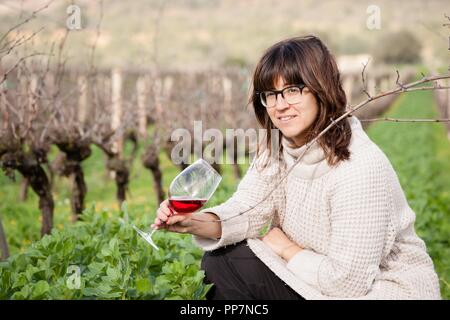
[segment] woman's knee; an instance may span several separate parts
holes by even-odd
[[[217,282],[219,280],[218,277],[220,277],[220,273],[221,267],[223,270],[225,263],[226,265],[226,261],[223,256],[219,255],[215,255],[210,252],[205,252],[202,258],[201,263],[201,269],[204,270],[205,274],[205,283]]]
[[[205,252],[202,258],[201,263],[201,269],[205,271],[206,277],[211,281],[217,280],[218,277],[222,277],[226,274],[225,269],[229,268],[230,260],[236,255],[242,255],[243,250],[246,250],[242,247],[247,245],[244,241],[236,244],[224,247],[219,248],[213,251],[209,251]]]
[[[204,284],[215,284],[208,294],[206,299],[247,299],[251,298],[250,294],[248,291],[245,283],[239,274],[240,270],[236,269],[232,260],[235,260],[230,256],[234,253],[235,255],[238,247],[234,246],[227,246],[226,248],[222,248],[209,252],[205,252],[201,261],[201,269],[205,271]]]
[[[217,257],[213,256],[208,252],[205,252],[202,258],[201,263],[201,269],[205,271],[205,273],[209,274],[210,272],[214,272],[214,270],[216,270],[219,264]]]

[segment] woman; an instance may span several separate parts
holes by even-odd
[[[424,242],[416,235],[414,228],[415,215],[409,206],[395,172],[385,154],[373,143],[362,129],[360,121],[354,116],[341,121],[313,144],[285,180],[267,200],[254,208],[269,192],[282,174],[306,150],[306,144],[333,121],[345,112],[346,100],[336,62],[326,47],[316,36],[286,39],[275,44],[266,51],[257,65],[253,77],[253,91],[250,99],[258,121],[268,132],[267,138],[232,197],[223,204],[188,216],[172,215],[166,200],[159,207],[154,226],[172,231],[193,234],[195,242],[206,251],[202,263],[207,282],[215,284],[207,296],[211,299],[440,299],[439,282],[431,259],[427,253]],[[270,129],[279,128],[279,150],[272,150]],[[272,220],[272,228],[262,238],[259,231]],[[218,222],[248,209],[253,208],[234,218]]]

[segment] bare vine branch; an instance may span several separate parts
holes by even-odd
[[[50,0],[49,2],[40,8],[32,12],[30,16],[17,24],[6,31],[0,39],[0,43],[2,43],[7,36],[13,31],[24,25],[30,21],[35,18],[38,13],[48,8],[49,6],[54,0]],[[3,47],[1,51],[3,51],[4,47]]]
[[[203,222],[222,222],[227,221],[245,213],[255,208],[269,198],[271,194],[275,191],[280,183],[287,178],[287,177],[294,168],[303,158],[306,153],[312,146],[315,143],[327,132],[334,126],[339,124],[337,123],[346,118],[351,114],[368,104],[370,102],[389,95],[405,92],[415,91],[415,87],[422,84],[444,79],[450,79],[450,74],[446,75],[443,75],[424,77],[416,81],[402,85],[394,89],[392,89],[386,92],[382,92],[374,96],[370,96],[365,100],[353,107],[350,106],[348,111],[336,119],[332,120],[330,125],[329,125],[317,135],[314,139],[307,143],[305,148],[300,156],[296,159],[294,163],[277,182],[270,192],[254,205],[243,211],[224,219],[219,219],[207,221],[200,219],[191,218],[193,220]],[[434,90],[437,88],[431,87],[420,87],[424,90]],[[399,76],[396,81],[399,85]]]
[[[365,63],[361,63],[363,64],[363,68],[361,74],[363,87],[363,91],[368,97],[370,99],[372,98],[368,91],[367,86],[365,79],[365,74],[364,74],[366,69],[369,62],[369,60]]]
[[[0,85],[2,85],[4,81],[6,81],[7,78],[10,73],[16,68],[25,60],[31,57],[41,55],[48,55],[45,53],[32,53],[32,54],[22,57],[9,69],[3,74],[1,79],[0,80]]]
[[[402,119],[385,117],[383,118],[361,119],[358,119],[362,122],[372,122],[381,121],[400,122],[450,122],[450,119]]]

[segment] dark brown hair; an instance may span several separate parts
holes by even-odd
[[[307,132],[306,142],[309,142],[331,123],[331,119],[335,119],[345,113],[347,100],[342,87],[340,74],[335,59],[324,44],[318,37],[308,36],[291,38],[278,42],[266,50],[256,66],[253,76],[253,87],[249,101],[253,106],[258,122],[267,132],[266,140],[258,148],[258,155],[263,150],[268,149],[269,155],[273,157],[271,145],[272,140],[271,129],[276,129],[269,116],[266,109],[261,103],[257,91],[272,90],[275,86],[276,81],[280,76],[286,83],[293,84],[304,83],[316,98],[319,110],[317,117]],[[350,155],[348,148],[351,137],[351,129],[348,121],[342,120],[323,135],[318,141],[319,145],[323,148],[328,164],[332,166],[343,160],[349,159]],[[281,139],[282,134],[279,130],[279,154],[274,156],[280,158],[282,150]]]

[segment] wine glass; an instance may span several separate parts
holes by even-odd
[[[188,214],[196,211],[203,207],[213,194],[218,186],[222,178],[220,174],[206,161],[200,158],[178,174],[171,183],[168,190],[169,200],[169,207],[179,214]],[[152,235],[158,229],[154,229],[149,233],[144,232],[133,225],[133,228],[153,247],[157,250],[159,249],[152,239]]]

